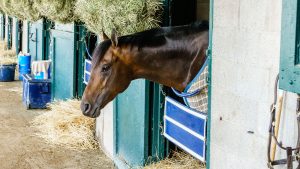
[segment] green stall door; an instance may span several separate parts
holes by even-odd
[[[4,40],[5,36],[5,15],[4,14],[0,14],[0,40]]]
[[[67,99],[75,97],[76,91],[75,92],[76,82],[76,73],[75,68],[76,62],[75,35],[74,31],[75,31],[75,24],[61,24],[55,23],[55,29],[51,30],[50,59],[51,57],[52,63],[52,99]]]
[[[129,168],[142,166],[150,162],[156,161],[165,157],[168,155],[168,141],[162,136],[163,115],[164,96],[161,94],[159,85],[145,80],[134,80],[128,89],[117,97],[114,101],[114,149],[115,147],[114,156],[114,161],[119,168]]]
[[[134,80],[128,89],[117,97],[114,102],[115,106],[114,115],[115,132],[114,130],[115,142],[115,161],[117,165],[121,168],[127,165],[131,166],[136,166],[143,165],[148,155],[148,144],[149,108],[149,83],[145,80]]]
[[[280,82],[279,84],[281,89],[296,93],[300,93],[300,2],[296,0],[283,0],[282,7],[283,5],[282,12],[282,19],[281,42],[281,49],[280,70]]]
[[[32,60],[40,60],[44,59],[44,22],[42,18],[41,20],[34,22],[30,22],[29,27],[29,35],[28,39],[29,49],[29,53],[31,54]]]
[[[9,17],[8,15],[7,26],[6,24],[7,28],[7,32],[5,32],[6,34],[5,36],[7,40],[7,45],[8,49],[11,49],[12,47],[12,31],[13,21],[12,17]]]

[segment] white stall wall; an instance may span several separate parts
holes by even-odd
[[[110,102],[105,108],[101,110],[101,114],[96,120],[96,137],[97,137],[100,144],[101,148],[106,154],[108,156],[111,158],[113,158],[113,116],[113,102]]]
[[[22,51],[23,53],[27,53],[29,52],[28,49],[29,48],[28,43],[29,32],[28,28],[29,29],[28,25],[28,21],[26,20],[23,21],[23,26],[22,30],[23,28],[22,37]]]
[[[15,29],[19,26],[16,26],[17,22],[17,18],[13,17],[12,22],[13,26],[12,24],[12,49],[15,49],[16,51],[16,41],[17,35],[16,37],[17,33],[16,35],[17,29]]]
[[[273,89],[275,78],[279,70],[281,22],[281,12],[282,4],[281,0],[276,1],[270,0],[214,0],[214,9],[213,45],[212,79],[212,102],[211,151],[210,155],[211,163],[211,169],[267,169],[267,149],[269,120],[270,116],[269,109],[273,99]],[[295,112],[296,98],[295,94],[288,94],[286,99],[281,121],[280,138],[284,138],[284,145],[296,146],[296,119]],[[277,155],[286,156],[284,151],[278,151]],[[279,168],[286,168],[286,166],[278,167]]]

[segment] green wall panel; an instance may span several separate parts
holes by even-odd
[[[5,32],[6,34],[5,36],[7,40],[7,45],[8,49],[11,49],[12,47],[12,26],[13,24],[12,17],[8,17],[8,21],[6,27],[7,25],[7,32]]]
[[[5,15],[1,14],[0,15],[0,40],[4,40],[5,36]]]
[[[52,97],[54,99],[67,99],[75,97],[76,91],[75,86],[76,88],[76,75],[75,66],[76,62],[75,55],[76,57],[75,42],[76,42],[75,37],[75,33],[74,35],[75,28],[74,24],[62,25],[64,24],[56,24],[55,29],[51,30],[51,36],[52,34],[51,40],[50,55],[53,62],[52,67]]]
[[[83,25],[79,25],[78,28],[78,56],[77,73],[78,71],[77,80],[77,97],[81,98],[83,94],[84,90],[86,86],[83,82],[84,78],[84,62],[87,54],[86,53],[86,47],[85,43],[86,37],[85,37],[87,34],[87,30]]]
[[[38,20],[40,21],[32,22],[29,25],[29,53],[31,54],[32,58],[32,60],[43,60],[44,56],[44,21],[42,20]]]
[[[115,159],[116,163],[121,163],[126,164],[130,166],[138,166],[144,164],[148,155],[148,145],[149,117],[149,83],[145,80],[134,80],[128,89],[117,97],[114,102],[115,106],[114,115],[115,133],[114,131],[115,139]]]
[[[151,142],[149,144],[149,148],[151,148],[149,151],[149,156],[153,157],[147,159],[152,160],[148,162],[153,162],[158,161],[169,155],[169,143],[166,138],[162,135],[163,131],[163,127],[164,123],[163,119],[164,113],[164,104],[165,98],[163,94],[162,93],[162,85],[161,85],[157,83],[150,82],[150,90],[149,95],[151,100],[150,101],[150,112],[149,121],[150,125],[149,134],[149,138]]]
[[[299,7],[299,3],[295,0],[283,0],[282,9],[282,23],[281,48],[280,71],[280,80],[279,85],[281,89],[296,93],[300,93],[300,76],[299,53],[299,49],[300,45],[299,40],[300,31],[299,27],[300,21],[299,22],[300,17],[298,17],[300,12]]]

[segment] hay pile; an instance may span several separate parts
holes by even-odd
[[[17,64],[17,57],[16,50],[14,49],[8,50],[7,46],[7,42],[5,41],[0,41],[0,65]]]
[[[91,31],[101,36],[103,29],[107,34],[111,33],[112,28],[116,29],[119,35],[125,35],[145,30],[156,27],[158,27],[161,19],[162,9],[162,0],[113,0],[115,1],[107,0],[0,0],[0,10],[9,15],[22,19],[27,19],[33,21],[35,21],[44,17],[55,22],[66,23],[70,23],[78,21],[84,22],[87,28]]]
[[[164,160],[149,165],[144,167],[144,169],[204,169],[206,168],[204,164],[190,155],[186,153],[181,151],[182,152],[172,152],[172,157],[169,157]]]
[[[6,51],[7,47],[6,49],[6,43],[1,42],[0,45],[0,65],[6,65],[13,64],[17,64],[17,56],[16,51],[15,49],[7,50]]]
[[[41,15],[53,21],[57,21],[61,23],[69,23],[77,20],[75,15],[74,14],[74,9],[76,1],[77,0],[35,0],[33,4],[33,7],[35,7]]]
[[[38,13],[37,9],[33,6],[33,4],[35,0],[0,0],[0,7],[4,13],[6,13],[10,15],[10,16],[14,16],[18,18],[23,20],[26,19],[32,21],[36,21],[42,18],[42,16]]]
[[[0,51],[7,50],[7,41],[2,41],[1,39],[0,44]]]
[[[67,101],[58,101],[53,103],[48,106],[50,110],[34,118],[34,119],[31,123],[33,127],[37,128],[39,132],[35,134],[44,139],[48,143],[52,145],[58,145],[63,146],[67,148],[79,150],[92,149],[98,149],[98,144],[94,137],[95,120],[87,117],[83,116],[80,110],[80,101],[76,100],[69,100]]]
[[[0,6],[2,11],[7,14],[10,15],[14,16],[15,15],[15,11],[16,11],[14,8],[13,3],[12,5],[12,0],[0,0]]]
[[[119,35],[125,35],[149,29],[154,27],[158,27],[160,22],[160,13],[162,10],[162,0],[113,0],[115,1],[107,0],[77,0],[75,11],[75,13],[79,18],[80,20],[84,22],[88,29],[97,34],[101,35],[103,30],[108,34],[110,34],[112,29],[115,28]]]

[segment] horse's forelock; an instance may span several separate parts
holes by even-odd
[[[111,41],[110,40],[106,40],[102,42],[96,47],[96,48],[93,53],[93,57],[92,64],[94,65],[98,63],[104,56],[107,51],[111,45]]]

